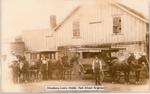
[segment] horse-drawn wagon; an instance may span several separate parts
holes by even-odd
[[[110,57],[105,60],[102,60],[105,62],[102,62],[102,66],[104,74],[104,81],[110,81],[108,82],[112,81],[123,82],[121,81],[129,82],[130,79],[131,82],[135,82],[136,79],[137,81],[137,72],[139,69],[140,73],[139,76],[140,78],[138,78],[138,79],[142,78],[141,75],[147,71],[143,70],[144,66],[141,64],[135,62],[139,62],[137,60],[132,62],[134,63],[132,64],[128,64],[128,58],[122,61],[118,59],[120,58],[114,57]],[[80,71],[79,70],[80,74],[80,75],[82,79],[93,79],[94,75],[93,74],[92,65],[93,59],[89,59],[85,58],[87,59],[79,59]],[[139,68],[136,67],[138,66]]]
[[[93,79],[94,76],[93,73],[92,65],[93,59],[81,59],[79,60],[80,70],[80,74],[82,79]],[[105,63],[107,62],[102,62],[102,65],[103,71],[107,78],[109,75],[109,66]]]

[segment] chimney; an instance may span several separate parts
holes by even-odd
[[[50,26],[52,30],[55,26],[56,28],[56,15],[51,15],[50,18]]]

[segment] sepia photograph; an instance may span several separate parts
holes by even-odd
[[[150,93],[149,66],[149,18],[150,0],[1,0],[1,42],[0,46],[1,50],[0,54],[1,64],[0,62],[1,69],[0,74],[0,92],[39,93],[90,93]]]

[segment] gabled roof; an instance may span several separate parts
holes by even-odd
[[[68,16],[66,16],[66,17],[63,21],[54,28],[53,28],[55,32],[63,23],[65,23],[76,11],[80,9],[80,6],[77,6],[74,10],[73,8],[73,12],[72,10]]]
[[[146,23],[149,23],[149,20],[143,15],[135,10],[132,9],[124,5],[114,1],[113,0],[112,4],[124,11],[137,18],[142,21]],[[55,31],[65,23],[74,13],[80,9],[80,6],[77,6],[74,10],[73,8],[73,12],[72,10],[69,15],[65,17],[63,21],[61,22],[59,23],[61,24],[59,24],[54,28],[51,30]]]
[[[113,2],[113,5],[117,6],[119,8],[124,11],[137,18],[146,23],[149,23],[148,19],[142,14],[137,11],[126,6],[122,4],[117,2]]]

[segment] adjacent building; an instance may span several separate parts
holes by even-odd
[[[54,36],[51,35],[51,30],[49,29],[37,29],[39,30],[24,31],[23,34],[23,40],[25,44],[26,51],[25,52],[26,57],[30,60],[33,59],[37,59],[41,57],[43,55],[44,55],[49,58],[52,59],[57,59],[56,54],[57,48],[55,44],[55,40]]]

